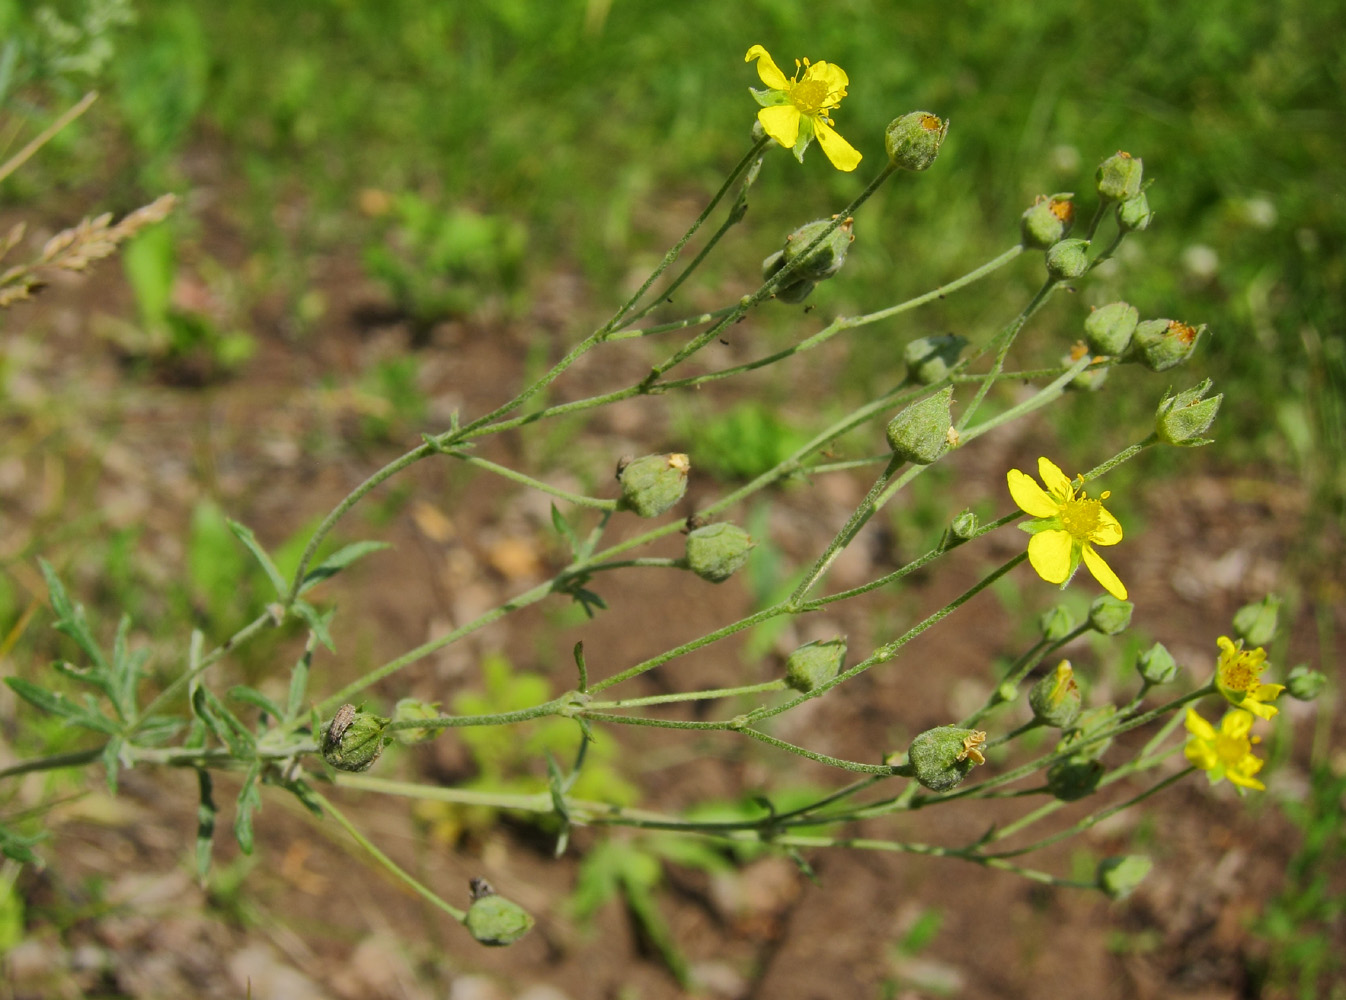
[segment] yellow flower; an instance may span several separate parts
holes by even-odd
[[[1007,477],[1010,493],[1017,505],[1037,520],[1019,526],[1032,535],[1028,547],[1029,562],[1043,580],[1065,587],[1082,561],[1100,584],[1115,598],[1126,600],[1127,589],[1093,547],[1117,544],[1123,537],[1122,525],[1101,504],[1111,494],[1104,492],[1099,499],[1090,499],[1075,487],[1056,465],[1043,456],[1039,461],[1039,474],[1047,488],[1043,490],[1030,476],[1017,469],[1010,470]]]
[[[771,89],[764,91],[750,89],[761,108],[757,115],[767,135],[794,152],[800,162],[809,143],[816,137],[826,156],[837,169],[848,172],[855,169],[862,157],[850,144],[832,129],[833,122],[829,115],[845,95],[849,80],[846,73],[836,65],[822,61],[796,60],[796,75],[788,80],[762,45],[754,45],[746,52],[745,61],[758,60],[757,66],[760,78]]]
[[[1262,768],[1264,761],[1251,754],[1252,745],[1260,740],[1256,737],[1250,737],[1249,732],[1254,718],[1251,713],[1238,709],[1228,710],[1221,722],[1219,732],[1190,706],[1186,714],[1186,727],[1190,735],[1183,752],[1191,764],[1207,773],[1209,781],[1214,784],[1225,777],[1238,787],[1241,795],[1244,788],[1264,790],[1266,786],[1254,777]]]
[[[1284,689],[1284,685],[1260,683],[1260,676],[1265,666],[1266,654],[1262,647],[1244,651],[1242,638],[1237,643],[1222,635],[1216,640],[1221,650],[1217,668],[1216,686],[1229,702],[1264,719],[1272,719],[1280,711],[1268,703],[1276,698]]]

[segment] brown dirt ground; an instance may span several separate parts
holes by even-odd
[[[254,858],[240,859],[222,814],[215,869],[245,883],[200,889],[189,874],[196,789],[188,775],[140,771],[125,775],[117,799],[102,795],[100,774],[51,813],[50,867],[19,875],[30,918],[26,940],[9,955],[0,997],[486,998],[656,1000],[685,995],[620,905],[608,904],[590,929],[577,928],[564,909],[582,853],[606,833],[583,829],[560,861],[537,831],[510,819],[445,847],[428,839],[405,801],[345,791],[335,797],[386,852],[459,904],[470,876],[483,875],[538,916],[537,930],[513,949],[485,950],[378,870],[338,831],[319,826],[281,794],[267,793]],[[1062,875],[1080,853],[1126,853],[1139,840],[1157,865],[1131,898],[1119,903],[948,860],[840,849],[809,853],[816,883],[783,858],[758,859],[731,876],[669,866],[660,905],[705,996],[730,998],[935,997],[1233,998],[1257,995],[1248,972],[1266,948],[1247,926],[1279,888],[1299,837],[1278,810],[1193,779],[1032,861]],[[406,351],[406,331],[394,321],[370,324],[380,300],[349,258],[317,265],[327,314],[307,338],[287,337],[276,301],[248,304],[260,351],[241,377],[182,387],[182,373],[130,370],[95,332],[94,313],[131,314],[114,264],[50,289],[38,304],[12,309],[4,326],[13,409],[1,478],[9,574],[33,597],[42,594],[26,552],[58,553],[73,591],[93,602],[99,567],[82,564],[58,528],[73,510],[144,529],[138,555],[166,588],[181,574],[183,528],[194,500],[207,494],[276,544],[398,451],[359,435],[360,394],[342,390],[375,360]],[[406,476],[415,493],[381,534],[396,547],[358,567],[323,596],[338,601],[337,657],[320,654],[313,681],[319,694],[539,580],[558,562],[546,504],[428,462]],[[1114,563],[1131,587],[1139,628],[1203,671],[1235,608],[1273,588],[1285,589],[1305,501],[1282,484],[1214,473],[1163,484],[1145,499],[1145,543],[1118,549]],[[471,682],[480,656],[499,650],[521,668],[551,673],[556,691],[573,683],[566,650],[581,636],[596,678],[739,616],[752,600],[739,578],[716,589],[682,575],[639,570],[597,586],[611,608],[585,627],[535,607],[419,664],[382,687],[380,695],[444,698]],[[1006,607],[1017,598],[1039,609],[1053,596],[1023,569],[1001,598],[986,593],[889,664],[782,720],[776,735],[840,757],[874,759],[986,693],[993,658],[1024,638]],[[574,281],[539,287],[527,321],[443,323],[418,356],[435,426],[454,408],[478,414],[511,392],[539,329],[559,354],[577,301]],[[654,809],[836,779],[835,773],[722,735],[693,740],[663,731],[619,732],[622,767]],[[864,650],[942,604],[1021,543],[1005,533],[962,551],[902,593],[853,602],[824,620],[796,622],[775,647],[843,631]],[[604,480],[615,456],[670,447],[667,404],[657,398],[604,411],[553,460],[510,435],[486,444],[486,456]],[[794,560],[817,550],[862,495],[861,479],[836,476],[773,497],[772,542]],[[1020,806],[934,809],[858,828],[855,833],[956,845]],[[779,660],[748,666],[732,643],[663,669],[627,695],[769,678]],[[1039,453],[1030,428],[988,438],[958,457],[963,504],[996,493],[1002,469]],[[638,377],[650,360],[644,344],[589,357],[558,388],[563,399]],[[857,583],[912,556],[916,542],[875,530],[837,566],[837,587]],[[449,780],[466,775],[463,749],[449,738],[397,757],[387,771]],[[1296,746],[1273,777],[1273,797],[1301,795],[1315,707],[1286,703]],[[916,956],[894,946],[927,909],[942,914],[940,932]],[[162,663],[180,656],[180,636],[145,638]],[[720,349],[722,359],[751,356],[751,325]],[[696,483],[687,510],[716,494],[714,483]],[[1295,638],[1290,660],[1317,658],[1311,642]],[[19,801],[53,794],[31,775]],[[752,384],[706,391],[713,399],[738,399]],[[280,676],[295,655],[289,645],[272,653]],[[840,356],[825,350],[810,363],[825,372]],[[213,308],[210,288],[181,288]],[[1092,652],[1081,644],[1076,665],[1088,673]],[[6,728],[27,713],[3,704]],[[228,802],[232,778],[221,777],[216,799]],[[1095,680],[1099,698],[1114,689],[1106,673]],[[1340,581],[1326,580],[1317,593],[1340,594]],[[1318,611],[1308,593],[1300,625]],[[1327,605],[1341,632],[1342,604]]]

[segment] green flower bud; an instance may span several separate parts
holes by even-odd
[[[439,701],[432,703],[412,698],[402,698],[395,704],[393,721],[398,723],[438,718],[441,714]],[[420,742],[434,738],[442,730],[435,727],[393,729],[393,735],[396,740],[404,745]]]
[[[1072,757],[1051,766],[1047,771],[1046,781],[1049,792],[1057,799],[1068,802],[1086,797],[1095,791],[1101,778],[1105,772],[1105,767],[1097,761],[1086,757]]]
[[[1091,363],[1076,375],[1074,379],[1065,386],[1067,391],[1099,391],[1106,382],[1110,370],[1108,366],[1101,364],[1105,359],[1101,357],[1091,358]],[[1062,365],[1072,365],[1090,354],[1084,342],[1077,342],[1061,360]]]
[[[1142,231],[1148,228],[1153,218],[1153,213],[1148,204],[1147,197],[1143,191],[1120,203],[1117,209],[1117,220],[1119,228],[1125,232]]]
[[[1063,729],[1071,725],[1080,714],[1082,697],[1069,660],[1062,660],[1054,670],[1035,683],[1029,693],[1029,702],[1036,719],[1043,724]]]
[[[1141,855],[1132,855],[1107,858],[1100,862],[1096,871],[1096,879],[1098,887],[1113,900],[1120,900],[1129,895],[1149,873],[1153,863],[1149,857]]]
[[[1071,193],[1062,193],[1049,196],[1039,196],[1031,207],[1021,215],[1021,242],[1026,248],[1046,250],[1067,236],[1073,226],[1074,210]]]
[[[464,921],[466,928],[476,941],[486,946],[507,946],[522,938],[533,926],[534,920],[521,906],[499,895],[484,879],[475,878],[471,880],[472,900]]]
[[[1291,670],[1286,679],[1286,688],[1289,694],[1295,699],[1306,702],[1315,700],[1323,691],[1327,684],[1327,678],[1323,673],[1311,669],[1305,665],[1299,665]]]
[[[1206,328],[1204,324],[1198,327],[1167,319],[1146,320],[1138,324],[1129,356],[1151,371],[1160,372],[1182,363],[1190,357],[1200,336]]]
[[[1133,603],[1115,598],[1110,595],[1102,595],[1094,600],[1090,607],[1089,618],[1090,627],[1105,635],[1117,635],[1129,627],[1134,607]]]
[[[1094,355],[1121,356],[1129,346],[1139,321],[1139,311],[1128,303],[1119,301],[1094,309],[1084,321],[1085,343]]]
[[[918,338],[908,343],[904,351],[904,359],[908,369],[907,380],[920,384],[928,385],[942,380],[958,362],[961,351],[969,342],[955,333]]]
[[[1143,172],[1142,159],[1133,157],[1128,153],[1120,151],[1113,156],[1103,161],[1098,168],[1096,176],[1098,192],[1103,199],[1115,201],[1125,201],[1140,194]]]
[[[786,682],[792,689],[807,693],[830,681],[838,675],[845,659],[847,644],[845,637],[839,636],[829,640],[811,642],[797,648],[788,657],[786,663]]]
[[[987,735],[984,731],[965,729],[949,725],[925,731],[916,737],[908,750],[908,762],[918,782],[927,789],[938,792],[950,790],[960,784],[973,767],[986,761],[981,748],[985,744]]]
[[[973,537],[977,533],[979,526],[979,520],[975,513],[970,510],[964,510],[952,520],[950,530],[954,537],[965,541]]]
[[[799,261],[793,274],[802,279],[820,281],[835,275],[843,265],[850,245],[855,239],[852,229],[854,220],[849,218],[840,224],[814,249],[804,257],[806,249],[835,221],[834,217],[804,224],[788,235],[783,250],[783,264],[794,264]]]
[[[686,540],[686,558],[689,568],[702,579],[715,583],[721,583],[743,566],[755,544],[747,532],[733,523],[721,522],[699,528],[689,533]]]
[[[379,757],[384,747],[393,740],[383,735],[390,719],[358,710],[352,705],[342,705],[331,722],[322,742],[322,753],[325,761],[338,770],[357,772],[368,770]]]
[[[1269,594],[1260,601],[1245,605],[1236,612],[1232,622],[1235,636],[1244,640],[1246,647],[1267,646],[1274,637],[1277,627],[1279,611],[1283,602],[1278,596]]]
[[[816,287],[817,283],[809,279],[802,279],[777,290],[774,297],[780,302],[788,304],[798,304],[804,302]]]
[[[1137,670],[1145,681],[1153,685],[1168,683],[1176,678],[1179,672],[1179,667],[1171,654],[1163,644],[1156,642],[1151,648],[1140,655],[1137,661]]]
[[[679,453],[658,455],[649,455],[632,461],[619,468],[618,477],[621,487],[620,507],[630,510],[642,517],[655,517],[661,515],[677,503],[685,494],[690,464],[687,455]]]
[[[1211,380],[1207,379],[1197,386],[1172,396],[1166,395],[1159,406],[1156,417],[1156,432],[1161,439],[1171,445],[1183,447],[1195,447],[1212,443],[1212,439],[1201,437],[1209,428],[1217,414],[1223,398],[1222,393],[1207,399],[1202,398],[1211,387]]]
[[[1106,705],[1080,713],[1072,727],[1057,744],[1055,753],[1074,751],[1070,756],[1049,768],[1047,774],[1048,790],[1061,801],[1073,801],[1092,794],[1107,769],[1098,761],[1112,743],[1111,737],[1090,743],[1086,742],[1111,726],[1116,714],[1116,706]]]
[[[1081,276],[1087,272],[1089,263],[1088,255],[1089,241],[1080,239],[1067,239],[1056,243],[1048,249],[1045,256],[1046,268],[1049,276],[1058,281],[1073,279]]]
[[[905,460],[917,464],[931,464],[950,447],[952,426],[951,413],[952,387],[950,386],[908,406],[896,415],[887,426],[887,440],[894,453]]]
[[[899,168],[914,171],[923,171],[933,163],[947,134],[949,123],[928,112],[911,112],[893,121],[887,126],[885,134],[885,148],[890,161]]]
[[[1053,642],[1059,642],[1065,639],[1077,625],[1070,610],[1065,605],[1057,605],[1044,612],[1039,618],[1038,625],[1044,639]]]

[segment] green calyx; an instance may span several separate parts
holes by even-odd
[[[467,930],[478,943],[494,947],[511,945],[524,936],[534,926],[534,919],[518,904],[499,895],[484,879],[475,878],[470,881],[473,897],[464,921]]]
[[[908,751],[908,764],[918,782],[927,789],[938,792],[948,791],[961,783],[974,766],[986,762],[982,751],[987,735],[984,731],[965,729],[949,725],[925,731],[914,739]]]
[[[327,763],[338,770],[356,772],[368,770],[380,756],[384,747],[393,740],[384,734],[391,719],[358,710],[352,705],[343,705],[330,723],[322,743],[322,756]]]
[[[886,429],[887,440],[895,455],[912,463],[925,465],[936,461],[949,447],[953,438],[951,413],[952,387],[949,386],[906,407],[891,420]]]
[[[788,657],[786,663],[786,684],[792,688],[806,694],[837,677],[844,662],[847,649],[847,641],[842,635],[832,639],[811,642],[797,648]]]
[[[685,556],[689,568],[699,577],[710,582],[719,583],[727,579],[745,564],[756,544],[747,532],[733,523],[723,522],[698,528],[688,534],[686,541]]]
[[[885,149],[891,163],[902,169],[913,171],[923,171],[933,163],[947,134],[949,123],[930,112],[916,111],[902,116],[890,122],[885,132]]]
[[[621,488],[620,506],[646,518],[659,516],[675,505],[685,495],[690,464],[687,455],[679,453],[645,456],[625,464],[619,469],[618,478]]]

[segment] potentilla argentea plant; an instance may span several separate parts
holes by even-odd
[[[814,140],[837,171],[858,172],[865,160],[836,128],[850,78],[835,64],[801,58],[788,78],[760,44],[745,53],[762,82],[750,146],[702,212],[630,299],[536,380],[489,412],[455,418],[353,488],[313,531],[294,574],[285,576],[248,527],[230,525],[275,588],[267,610],[232,634],[182,636],[180,668],[162,689],[151,691],[126,618],[108,647],[50,566],[42,563],[56,628],[71,639],[74,659],[5,680],[31,707],[87,734],[85,750],[10,765],[0,778],[80,763],[101,764],[111,790],[130,768],[178,767],[195,771],[201,791],[196,862],[203,878],[210,864],[216,812],[211,774],[224,769],[243,774],[232,833],[248,853],[263,792],[295,795],[320,823],[337,823],[388,868],[486,945],[507,946],[527,933],[534,919],[508,896],[477,879],[460,907],[393,864],[325,794],[333,786],[552,816],[562,851],[575,825],[641,827],[795,853],[830,848],[908,850],[994,867],[1055,885],[1089,885],[1115,897],[1130,891],[1150,867],[1139,855],[1109,858],[1083,883],[1022,865],[1021,857],[1088,828],[1199,770],[1244,792],[1265,788],[1255,747],[1285,688],[1264,678],[1276,607],[1265,603],[1239,613],[1230,636],[1210,634],[1210,660],[1181,666],[1161,644],[1139,655],[1131,688],[1106,701],[1090,701],[1087,666],[1062,651],[1081,636],[1118,637],[1143,615],[1104,553],[1130,541],[1129,529],[1108,507],[1107,473],[1150,448],[1206,445],[1222,399],[1206,382],[1180,392],[1157,384],[1155,423],[1136,430],[1134,443],[1075,475],[1042,455],[1035,472],[1001,467],[1003,515],[984,523],[968,510],[956,516],[935,546],[900,568],[832,593],[821,589],[840,555],[904,488],[954,452],[971,452],[986,432],[1046,410],[1069,388],[1102,388],[1109,370],[1128,363],[1163,372],[1190,360],[1204,329],[1114,302],[1080,317],[1081,340],[1050,370],[1010,368],[1010,350],[1057,291],[1078,285],[1150,221],[1142,159],[1120,151],[1098,167],[1092,214],[1082,233],[1072,236],[1079,204],[1072,194],[1044,195],[1022,213],[1015,244],[926,294],[832,321],[791,347],[742,364],[687,374],[684,365],[752,311],[801,303],[824,281],[841,281],[848,258],[862,252],[865,203],[890,180],[930,183],[950,122],[922,109],[895,118],[882,136],[886,157],[851,202],[817,220],[781,219],[755,290],[712,311],[654,324],[649,319],[745,215],[747,193],[762,170],[797,170]],[[681,507],[698,469],[694,448],[621,459],[610,495],[584,496],[480,456],[472,446],[485,437],[639,398],[689,390],[774,364],[787,379],[797,358],[826,342],[956,293],[974,293],[978,281],[1026,254],[1042,256],[1042,286],[995,328],[910,339],[894,387],[813,429],[812,437],[751,481],[686,511]],[[396,692],[399,671],[536,602],[574,601],[601,615],[603,583],[636,567],[692,573],[706,589],[719,586],[749,564],[760,541],[733,518],[789,475],[868,468],[873,479],[863,499],[807,564],[789,594],[655,657],[592,675],[581,644],[574,649],[574,686],[510,711],[457,714]],[[372,491],[422,461],[484,471],[553,498],[553,525],[570,550],[567,564],[549,579],[333,690],[317,686],[314,664],[331,653],[331,611],[312,602],[312,588],[386,546],[376,540],[356,542],[318,560],[319,547]],[[943,623],[991,584],[1012,574],[1056,587],[1102,588],[1085,621],[1076,623],[1064,606],[1045,613],[1032,643],[1006,653],[984,705],[864,760],[841,759],[773,735],[773,721],[816,698],[847,698],[861,673],[891,668],[911,639]],[[574,791],[596,729],[615,741],[630,726],[727,732],[835,770],[837,784],[802,805],[726,823],[583,798]],[[912,572],[934,573],[946,554],[991,536],[1017,538],[1013,554],[936,612],[867,648],[843,635],[804,644],[785,657],[774,679],[750,683],[729,676],[714,689],[630,697],[618,690],[645,674],[764,623],[807,615],[880,590],[897,591]],[[549,718],[574,727],[574,759],[548,762],[549,787],[536,794],[394,782],[378,773],[394,741],[410,749],[470,727],[509,727]],[[1021,818],[955,844],[913,846],[900,839],[902,814],[959,800],[1009,799],[1025,803]],[[580,400],[550,402],[548,392],[583,355],[620,349],[628,340],[674,341],[641,379]],[[225,679],[228,655],[291,619],[309,635],[281,699]],[[1061,828],[1051,822],[1061,805],[1089,798],[1122,777],[1144,786],[1123,803],[1110,801]],[[19,861],[36,861],[32,837],[0,825],[0,850]],[[991,388],[1005,379],[1031,388],[993,415],[984,406]],[[677,266],[690,239],[727,204],[723,221],[696,257]],[[685,532],[682,558],[641,555],[654,541]],[[649,521],[649,529],[614,542],[607,530],[622,519]],[[859,821],[890,830],[857,841],[834,832]],[[1322,688],[1308,674],[1291,679],[1290,694],[1308,698]],[[668,713],[688,701],[705,703],[695,721]],[[842,456],[862,434],[872,443],[862,456]],[[1121,748],[1117,737],[1138,729],[1150,738]],[[1212,722],[1197,709],[1200,702],[1224,707]],[[1055,731],[1047,743],[1022,739],[1033,730]],[[43,259],[59,267],[59,247]]]

